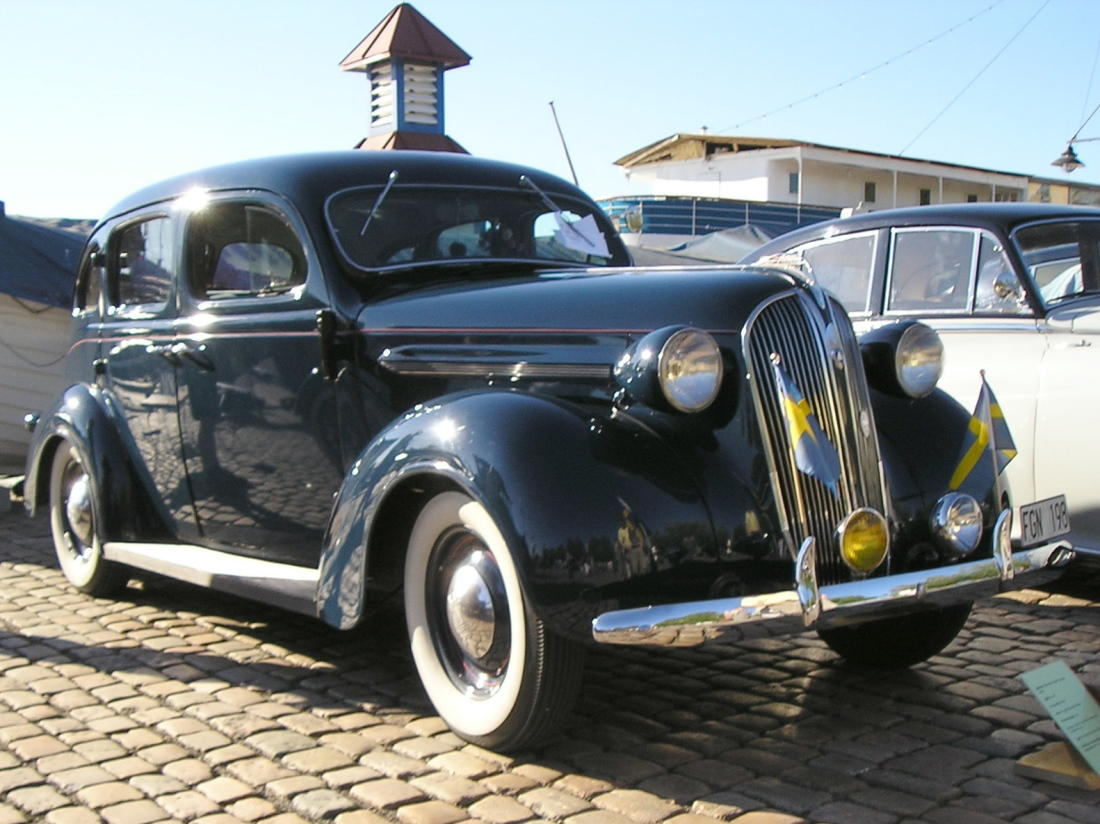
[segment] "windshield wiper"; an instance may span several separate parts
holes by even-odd
[[[359,235],[360,237],[364,236],[369,225],[377,213],[379,208],[398,178],[398,173],[396,169],[391,171],[386,185],[376,200],[361,229]]]

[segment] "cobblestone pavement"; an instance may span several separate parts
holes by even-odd
[[[133,584],[121,600],[92,600],[68,587],[53,561],[45,519],[31,520],[18,511],[0,515],[0,822],[147,824],[160,821],[373,824],[424,824],[556,822],[567,824],[667,824],[837,822],[841,824],[951,824],[1100,822],[1100,794],[1019,778],[1014,761],[1060,736],[1016,676],[1057,656],[1094,684],[1100,682],[1100,576],[981,602],[960,640],[930,662],[899,675],[848,670],[814,637],[669,652],[601,649],[589,656],[582,701],[561,736],[535,751],[507,757],[462,743],[434,716],[411,670],[399,611],[390,609],[352,633],[340,633],[304,618],[167,581]]]

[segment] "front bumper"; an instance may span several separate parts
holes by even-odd
[[[593,635],[597,643],[670,646],[693,646],[712,641],[736,642],[745,639],[791,635],[809,629],[817,629],[897,614],[929,606],[945,606],[968,602],[1006,590],[1042,584],[1058,576],[1075,554],[1067,541],[1058,541],[1014,553],[1008,539],[1007,519],[1011,517],[1008,511],[1001,514],[993,533],[996,537],[994,557],[914,572],[818,587],[815,572],[815,539],[805,540],[796,559],[796,580],[794,589],[758,595],[671,604],[613,611],[601,614],[593,622]]]

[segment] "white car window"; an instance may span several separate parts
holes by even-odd
[[[894,230],[890,267],[889,271],[886,310],[894,312],[965,313],[970,305],[970,288],[976,255],[976,232],[968,229],[937,229],[923,230]]]
[[[1048,307],[1070,298],[1100,292],[1100,221],[1082,220],[1078,221],[1046,222],[1023,227],[1013,234],[1017,249],[1038,289],[1043,303]]]
[[[990,235],[982,235],[980,245],[977,281],[974,304],[974,314],[1011,315],[1015,316],[1030,315],[1031,311],[1024,296],[1025,292],[1010,264],[1000,243]]]

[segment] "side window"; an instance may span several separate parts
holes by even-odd
[[[1025,292],[1003,251],[1001,244],[991,237],[983,234],[980,244],[974,310],[976,314],[1019,315],[1030,315],[1030,310],[1024,297]]]
[[[169,294],[175,262],[174,246],[171,221],[166,217],[157,217],[126,226],[115,233],[110,254],[110,269],[113,274],[115,286],[114,303],[121,305],[146,305],[165,304]]]
[[[849,313],[865,313],[868,309],[869,294],[875,254],[876,233],[864,233],[810,244],[792,250],[808,264],[810,272],[817,283],[835,295]]]
[[[963,312],[969,308],[969,292],[975,254],[976,233],[970,230],[939,229],[931,230],[894,231],[888,286],[887,311],[944,312]]]
[[[306,273],[305,254],[296,234],[284,216],[268,205],[254,202],[229,201],[212,203],[193,215],[189,223],[187,244],[190,287],[194,295],[201,298],[217,299],[278,294],[304,282]]]

